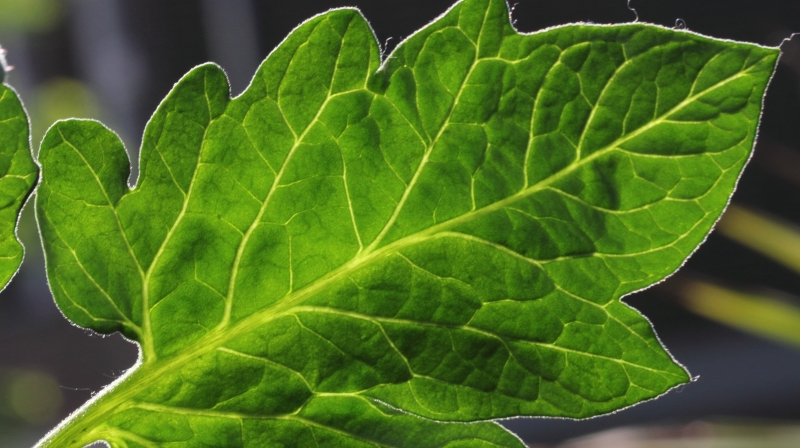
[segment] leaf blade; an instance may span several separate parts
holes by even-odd
[[[199,66],[182,79],[157,111],[145,134],[140,183],[118,201],[118,242],[141,267],[124,269],[131,284],[120,285],[145,356],[136,380],[93,406],[112,416],[122,408],[152,408],[175,402],[185,409],[215,410],[237,403],[232,411],[243,417],[278,392],[258,384],[295,384],[286,408],[269,412],[305,413],[330,394],[376,401],[436,421],[475,421],[519,415],[592,416],[653,398],[690,378],[661,346],[646,319],[618,301],[620,297],[660,280],[675,270],[703,239],[724,207],[752,148],[763,93],[775,62],[776,50],[719,41],[647,25],[567,26],[529,35],[517,34],[508,22],[504,1],[464,1],[400,45],[380,68],[377,44],[367,23],[353,10],[336,10],[305,22],[264,62],[250,88],[239,98],[229,99],[223,73],[213,65]],[[202,378],[246,378],[253,360],[263,360],[248,391]],[[45,227],[58,225],[47,219],[49,189],[39,207]],[[50,170],[52,145],[42,145],[46,179]],[[108,180],[122,186],[127,173],[120,170]],[[107,144],[116,158],[125,157],[121,145]],[[63,124],[92,135],[86,123]],[[259,390],[262,403],[245,397]],[[234,353],[239,361],[217,361]]]
[[[38,178],[38,168],[31,155],[29,123],[27,114],[15,91],[6,84],[0,84],[0,139],[3,143],[0,153],[0,289],[4,289],[19,269],[23,257],[24,249],[16,234],[16,228],[23,205],[33,190]]]

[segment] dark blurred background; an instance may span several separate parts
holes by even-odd
[[[31,116],[34,147],[52,121],[67,117],[97,118],[118,132],[135,160],[145,122],[176,81],[193,66],[211,60],[223,66],[231,79],[234,96],[244,90],[260,61],[301,21],[335,6],[358,6],[371,23],[380,42],[390,51],[398,42],[446,10],[454,0],[301,0],[283,1],[231,0],[0,0],[0,44],[8,50],[8,62],[15,67],[7,81],[20,93]],[[754,244],[748,248],[716,232],[676,276],[658,286],[624,299],[651,319],[665,346],[699,379],[661,398],[611,415],[584,421],[541,419],[516,419],[503,422],[530,444],[540,446],[693,446],[688,441],[712,437],[724,446],[800,446],[800,320],[783,322],[783,336],[769,333],[778,327],[764,320],[764,331],[735,325],[737,320],[751,323],[760,312],[725,301],[724,293],[710,305],[703,301],[722,289],[687,289],[687,285],[711,284],[757,296],[767,296],[782,308],[776,314],[788,319],[800,304],[797,269],[762,255]],[[0,296],[0,447],[30,447],[50,428],[134,363],[138,349],[117,335],[102,337],[70,325],[54,306],[44,275],[43,260],[29,201],[18,230],[27,250],[22,269]],[[800,218],[800,39],[783,43],[784,55],[769,89],[756,154],[741,180],[733,202],[776,222],[791,235]],[[776,46],[800,28],[800,0],[632,0],[641,21],[672,27],[678,25],[703,34]],[[518,0],[511,16],[519,30],[526,32],[574,21],[613,23],[634,21],[635,16],[624,0]],[[754,224],[739,234],[775,236]],[[771,243],[782,248],[795,247],[782,240]]]

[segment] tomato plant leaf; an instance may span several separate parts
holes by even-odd
[[[232,100],[224,73],[212,63],[197,67],[177,83],[146,126],[141,152],[141,173],[135,188],[128,187],[129,161],[118,137],[95,121],[70,120],[53,125],[42,143],[43,182],[36,201],[51,286],[60,308],[75,323],[102,333],[119,331],[141,344],[141,363],[47,437],[42,445],[79,446],[102,438],[116,447],[195,446],[521,446],[519,441],[493,422],[464,423],[514,416],[590,417],[661,395],[690,377],[661,346],[648,321],[619,298],[666,278],[700,244],[722,212],[753,147],[764,91],[776,64],[778,49],[714,39],[651,25],[569,25],[526,35],[512,29],[505,0],[465,0],[399,45],[384,62],[372,31],[356,9],[335,9],[304,22],[264,61],[246,92]]]
[[[15,91],[4,84],[0,84],[0,156],[0,290],[6,286],[17,271],[23,258],[23,248],[15,234],[16,227],[23,205],[33,189],[38,177],[38,168],[31,154],[28,117]]]

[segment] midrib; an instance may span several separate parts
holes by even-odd
[[[269,322],[290,313],[292,308],[299,305],[306,299],[315,295],[337,281],[348,276],[371,261],[393,254],[404,248],[421,242],[441,231],[498,210],[539,191],[614,148],[610,148],[596,153],[580,162],[506,199],[411,235],[369,252],[365,252],[311,284],[286,297],[281,301],[240,321],[227,329],[216,329],[183,350],[181,354],[170,357],[160,357],[147,364],[142,363],[111,392],[94,403],[98,410],[93,417],[83,420],[81,426],[93,427],[91,420],[107,418],[107,413],[124,410],[128,401],[155,383],[164,375],[179,369],[184,365],[223,346],[224,344]]]
[[[703,95],[747,74],[748,69],[724,80],[686,99],[657,119],[595,152],[585,158],[523,190],[502,200],[441,223],[378,248],[367,250],[355,257],[349,262],[330,272],[313,283],[287,296],[283,300],[240,321],[232,327],[216,329],[189,346],[179,356],[160,358],[148,365],[143,364],[129,375],[108,395],[102,397],[92,404],[105,412],[96,412],[94,418],[86,418],[80,426],[91,427],[91,421],[108,417],[107,412],[124,409],[127,401],[156,382],[158,378],[222,346],[226,343],[263,325],[268,322],[290,313],[291,309],[372,261],[398,252],[402,249],[424,241],[437,233],[473,220],[501,209],[540,191],[608,153],[618,150],[620,145],[640,135],[664,121],[670,116]],[[756,67],[759,63],[754,63],[751,68]]]

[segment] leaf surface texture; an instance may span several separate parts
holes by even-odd
[[[17,271],[23,258],[23,248],[16,236],[15,232],[23,204],[32,191],[38,178],[38,167],[33,160],[30,147],[29,124],[26,112],[15,91],[4,84],[0,84],[0,146],[0,290],[6,286]]]
[[[656,397],[690,378],[661,346],[647,320],[618,299],[669,276],[703,240],[723,210],[753,147],[763,96],[777,59],[777,49],[717,40],[649,25],[569,25],[526,35],[513,30],[503,0],[465,0],[399,45],[383,63],[373,32],[356,9],[335,9],[304,22],[265,60],[245,93],[232,100],[224,73],[214,64],[199,65],[178,82],[147,125],[141,151],[141,175],[134,189],[128,186],[129,162],[119,138],[97,122],[74,120],[55,124],[42,143],[43,182],[36,200],[50,280],[58,305],[75,324],[103,333],[119,331],[142,345],[142,364],[42,443],[86,443],[103,438],[115,447],[408,446],[522,446],[495,422],[462,423],[516,416],[590,417]]]

